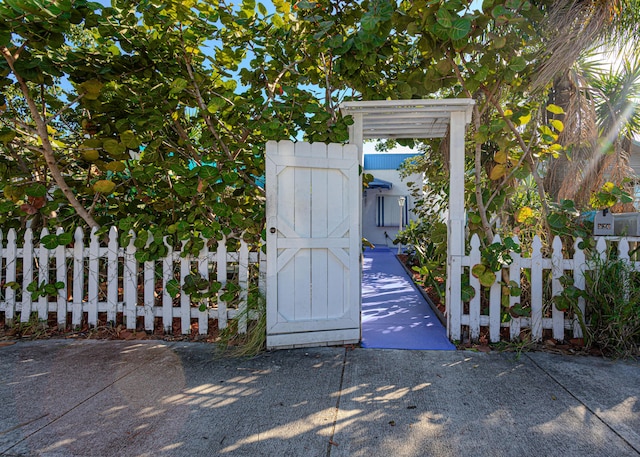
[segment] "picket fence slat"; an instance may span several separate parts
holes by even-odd
[[[168,333],[172,331],[173,325],[173,300],[166,287],[163,287],[162,296],[162,310],[163,308],[162,318],[164,331]],[[167,248],[167,254],[162,261],[162,272],[163,284],[166,285],[173,277],[173,273],[172,269],[173,265],[173,248],[167,241],[165,236],[164,243]]]
[[[138,298],[137,294],[138,278],[138,266],[135,257],[135,235],[132,231],[128,246],[125,248],[124,259],[123,285],[125,313],[124,315],[125,321],[126,328],[136,328],[137,324],[137,312]]]
[[[531,266],[531,324],[532,340],[537,341],[542,340],[543,320],[543,272],[542,243],[539,237],[535,237],[532,243]]]
[[[586,264],[584,251],[579,247],[583,239],[577,238],[574,244],[574,255],[573,260],[575,264],[573,279],[574,279],[574,286],[583,291],[585,287],[585,280]],[[574,338],[583,338],[583,333],[578,319],[576,315],[573,320],[573,334]],[[584,316],[586,306],[584,298],[580,297],[578,300],[578,307],[582,315]]]
[[[46,249],[38,249],[38,259],[39,263],[38,268],[38,277],[42,283],[42,278],[49,278],[49,263],[50,251]],[[42,320],[46,320],[48,316],[48,297],[41,295],[38,299],[37,309],[38,319]],[[42,236],[50,235],[46,228],[42,231]]]
[[[480,306],[481,298],[480,294],[474,294],[469,305],[470,321],[469,325],[470,329],[470,336],[473,341],[477,340],[480,335]],[[471,249],[470,260],[472,265],[479,263],[481,259],[480,252],[480,241],[477,237],[471,240]],[[480,281],[470,271],[469,276],[469,283],[476,290],[480,288]]]
[[[198,258],[198,268],[199,274],[203,277],[208,281],[210,278],[208,265],[209,251],[209,247],[205,244],[204,248],[200,252]],[[198,324],[199,332],[204,333],[208,333],[208,320],[209,316],[208,311],[209,307],[208,306],[209,302],[208,301],[203,304],[207,305],[207,311],[200,311],[198,314]]]
[[[596,250],[599,254],[600,259],[603,261],[606,259],[606,251],[607,247],[605,238],[601,238],[597,241],[596,246]]]
[[[109,239],[107,251],[107,293],[106,297],[107,301],[107,322],[115,322],[117,313],[121,310],[118,309],[118,272],[119,254],[118,233],[114,226],[109,229]]]
[[[552,244],[552,296],[555,297],[561,293],[563,289],[561,285],[560,280],[564,273],[564,266],[562,248],[563,248],[562,243],[559,237],[555,237]],[[564,312],[559,310],[553,302],[552,307],[553,331],[553,338],[560,341],[564,340]]]
[[[238,265],[239,269],[238,274],[238,285],[240,288],[238,312],[238,333],[243,334],[247,333],[247,315],[249,280],[249,248],[247,243],[243,240],[240,241],[240,249],[238,253]]]
[[[184,334],[184,329],[188,328],[190,332],[191,324],[191,306],[190,297],[186,294],[182,293],[180,296],[180,308],[179,315],[182,329]],[[190,272],[190,259],[187,257],[183,257],[179,259],[180,263],[180,277],[185,278]],[[182,248],[184,249],[186,242],[182,242]]]
[[[520,279],[521,271],[521,255],[517,252],[513,252],[511,255],[513,261],[509,269],[509,281],[510,285],[514,283],[519,285],[521,283]],[[512,317],[510,328],[510,338],[513,340],[519,338],[521,331],[522,325],[520,316],[516,317]],[[520,297],[509,293],[509,305],[511,309],[520,301]],[[519,244],[517,237],[513,240]]]
[[[90,326],[96,326],[98,322],[98,292],[100,283],[99,274],[100,243],[96,234],[98,228],[94,227],[91,232],[89,250],[88,279],[88,304],[87,309],[88,313],[88,317],[87,321]]]
[[[629,244],[626,239],[622,239],[618,246],[618,256],[620,259],[629,263],[630,260],[629,255]],[[623,275],[622,283],[626,285],[624,289],[624,293],[625,301],[629,302],[629,296],[630,292],[628,284],[628,280],[629,280],[627,272],[623,271],[621,274]]]
[[[164,241],[168,251],[164,258],[153,261],[137,262],[136,255],[135,236],[131,231],[127,247],[119,246],[119,231],[112,227],[108,233],[107,245],[103,247],[95,229],[87,239],[79,228],[74,232],[72,247],[58,246],[51,250],[35,242],[31,229],[26,230],[20,246],[14,229],[9,230],[6,237],[0,230],[0,280],[12,287],[4,287],[0,299],[0,310],[7,325],[12,325],[18,314],[21,322],[27,322],[34,317],[45,322],[53,312],[58,327],[63,328],[70,324],[75,328],[85,323],[90,326],[99,325],[100,313],[106,313],[107,323],[115,323],[120,314],[125,328],[135,329],[140,318],[146,331],[155,331],[156,320],[166,333],[174,331],[189,335],[194,320],[198,321],[198,333],[205,334],[209,331],[210,319],[217,320],[219,329],[227,327],[229,319],[238,319],[238,333],[245,333],[249,320],[258,318],[257,312],[247,313],[249,289],[254,286],[264,294],[264,259],[261,252],[251,251],[246,242],[240,241],[239,252],[227,252],[226,238],[217,242],[216,251],[210,251],[207,246],[195,259],[192,255],[182,256]],[[179,297],[171,295],[166,286],[172,279],[181,282],[188,274],[198,274],[207,279],[215,279],[225,286],[228,282],[227,270],[233,267],[234,278],[239,288],[238,299],[229,304],[219,299],[224,290],[219,291],[217,300],[204,300],[205,310],[200,312],[199,303],[192,302],[191,297],[180,288]],[[33,299],[30,285],[48,285],[54,282],[62,284],[55,294],[47,294]],[[45,228],[40,234],[40,239],[50,234]],[[179,319],[179,328],[175,328],[174,317]],[[61,228],[54,233],[59,236],[65,232]]]
[[[452,315],[449,322],[459,322],[460,328],[450,328],[450,335],[466,335],[462,327],[467,326],[470,340],[474,340],[483,335],[483,327],[490,342],[500,341],[502,330],[507,328],[511,341],[523,338],[523,331],[528,330],[533,341],[540,341],[544,336],[544,332],[548,331],[550,336],[559,341],[565,340],[568,334],[574,338],[582,338],[582,329],[577,315],[566,313],[556,307],[552,298],[562,293],[563,289],[560,278],[565,275],[572,277],[574,286],[584,291],[585,285],[585,276],[591,267],[581,246],[582,239],[577,239],[573,246],[573,258],[564,258],[562,240],[556,236],[552,242],[551,256],[545,257],[542,252],[542,243],[538,235],[533,238],[530,252],[524,253],[510,252],[512,263],[505,268],[510,282],[513,281],[524,290],[530,291],[523,297],[509,296],[509,310],[502,305],[503,271],[496,272],[496,281],[487,291],[471,273],[471,269],[481,261],[480,244],[478,236],[474,234],[469,241],[469,253],[461,259],[461,264],[469,269],[468,282],[475,292],[474,298],[468,303],[468,314]],[[619,258],[626,260],[636,271],[640,271],[640,261],[631,259],[630,243],[640,244],[640,237],[612,237],[597,237],[595,253],[604,261],[613,248],[612,243],[617,243],[616,251]],[[448,309],[453,313],[464,308],[461,296],[457,301],[453,300]],[[512,307],[519,303],[526,314],[522,316],[515,316]],[[578,308],[583,316],[585,311],[585,303],[583,298],[578,298]],[[549,279],[551,287],[550,293],[546,292]],[[462,275],[451,280],[463,281]],[[500,237],[496,236],[492,242],[500,242]],[[482,302],[479,307],[477,297],[482,297]]]
[[[227,324],[227,309],[226,302],[220,298],[222,290],[224,289],[227,283],[227,260],[226,239],[218,241],[217,260],[217,280],[222,286],[222,287],[218,295],[217,306],[217,310],[218,326],[221,328],[226,328]]]
[[[145,261],[143,265],[143,304],[144,326],[146,331],[153,331],[155,322],[154,312],[155,302],[155,261]],[[146,244],[148,246],[153,242],[153,236],[150,234]]]
[[[73,289],[72,298],[73,302],[72,309],[72,324],[74,327],[81,326],[83,314],[82,303],[83,299],[82,294],[84,279],[83,250],[84,252],[84,238],[82,230],[79,227],[75,232],[74,238],[73,257]]]
[[[59,329],[63,329],[66,324],[67,315],[68,289],[68,277],[66,269],[66,251],[64,246],[60,245],[55,248],[56,274],[56,281],[62,283],[63,287],[58,291],[56,303],[57,324]],[[65,232],[59,227],[56,231],[56,235],[58,236]]]
[[[22,302],[22,307],[25,311],[21,315],[20,322],[28,322],[32,307],[32,301],[31,294],[27,289],[28,285],[33,281],[33,234],[31,229],[27,229],[25,234],[23,250],[23,265]]]

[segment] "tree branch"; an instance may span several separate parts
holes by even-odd
[[[523,152],[525,159],[530,166],[532,175],[536,184],[537,189],[545,217],[543,223],[550,240],[552,239],[552,235],[550,227],[547,220],[547,216],[550,214],[550,210],[546,200],[546,194],[544,186],[544,183],[537,170],[537,165],[533,159],[530,146],[526,144],[522,136],[513,123],[505,114],[502,108],[489,92],[485,90],[488,100],[494,107],[505,121],[511,131],[514,135],[519,145]]]
[[[77,199],[71,188],[67,184],[58,166],[49,137],[46,121],[40,115],[38,108],[29,93],[29,89],[23,77],[16,72],[14,66],[15,58],[5,46],[1,46],[0,51],[6,60],[18,83],[28,105],[31,114],[36,124],[36,128],[38,135],[42,142],[42,147],[41,151],[45,159],[45,161],[54,180],[71,205],[80,217],[86,222],[89,227],[99,227],[99,225],[91,215],[82,205]]]
[[[478,211],[481,218],[483,230],[488,244],[493,243],[494,233],[487,217],[487,205],[484,203],[482,194],[481,177],[482,165],[481,161],[482,149],[482,145],[476,141],[474,155],[474,165],[475,171],[474,175],[476,203],[478,207]],[[457,78],[463,89],[467,97],[473,99],[473,94],[465,87],[465,80],[454,60],[449,56],[447,56],[453,67]],[[475,131],[479,132],[481,125],[481,116],[478,104],[473,104],[473,119]]]
[[[235,161],[233,156],[227,145],[223,140],[219,133],[213,124],[211,116],[207,114],[207,107],[204,102],[199,86],[195,78],[192,67],[186,55],[186,52],[183,48],[183,59],[192,84],[194,88],[196,101],[209,131],[214,137],[231,163]],[[251,186],[264,191],[263,189],[258,186],[256,182],[241,169],[235,169],[236,173],[248,184]]]

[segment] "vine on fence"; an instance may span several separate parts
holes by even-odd
[[[56,296],[59,290],[63,289],[65,287],[65,283],[61,281],[58,281],[54,283],[50,283],[46,281],[42,281],[39,285],[38,281],[34,281],[27,285],[27,291],[31,292],[31,296],[32,300],[42,297]]]
[[[509,266],[513,260],[511,256],[512,253],[521,253],[520,245],[509,236],[502,242],[497,241],[491,244],[481,250],[482,256],[481,263],[472,266],[472,273],[480,282],[484,287],[490,287],[496,281],[496,273],[502,270],[505,266]]]
[[[161,316],[165,332],[174,328],[173,319],[179,318],[182,333],[191,333],[192,318],[198,318],[198,333],[207,333],[208,320],[217,318],[219,330],[238,319],[245,319],[244,324],[234,324],[242,333],[247,328],[245,308],[247,307],[249,289],[259,287],[261,279],[257,268],[260,258],[258,252],[250,252],[247,244],[241,241],[237,252],[229,250],[239,240],[214,240],[219,250],[207,253],[199,250],[197,256],[168,249],[165,257],[155,260],[144,257],[142,262],[136,255],[138,246],[148,246],[153,236],[141,237],[141,243],[132,233],[127,246],[119,246],[116,228],[109,231],[109,237],[101,240],[94,229],[87,247],[83,232],[78,228],[73,235],[60,232],[52,237],[43,229],[39,242],[34,242],[32,229],[26,230],[22,247],[18,246],[15,229],[10,230],[0,253],[2,260],[0,275],[6,281],[1,287],[6,291],[0,303],[6,322],[12,322],[17,315],[23,323],[36,311],[39,320],[51,319],[50,313],[57,313],[58,326],[65,327],[70,313],[74,328],[85,322],[91,327],[98,325],[98,311],[107,313],[106,322],[115,322],[119,311],[128,328],[135,328],[139,317],[144,317],[145,330],[152,331],[157,324],[155,319]],[[207,273],[214,267],[217,271],[217,278],[209,279]],[[57,297],[57,300],[37,300],[42,297]],[[251,313],[251,319],[258,319],[257,310]],[[204,246],[209,240],[200,239]],[[197,306],[199,314],[192,313]]]

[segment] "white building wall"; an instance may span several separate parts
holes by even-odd
[[[402,181],[397,170],[365,170],[365,172],[370,174],[379,179],[393,183],[392,189],[367,189],[363,192],[362,229],[363,237],[375,245],[379,245],[393,247],[398,246],[393,244],[399,229],[399,216],[396,215],[393,225],[387,225],[380,227],[376,227],[377,217],[377,206],[378,201],[377,196],[381,195],[397,204],[398,199],[402,197],[407,197],[409,220],[417,220],[412,211],[414,204],[413,199],[405,182],[419,182],[422,178],[418,175],[411,176]]]

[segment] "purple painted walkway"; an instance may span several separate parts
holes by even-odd
[[[373,249],[366,249],[364,256],[362,287],[362,347],[371,348],[436,350],[455,350],[455,346],[447,339],[445,329],[400,263],[395,256],[396,251],[385,247],[377,247]]]

